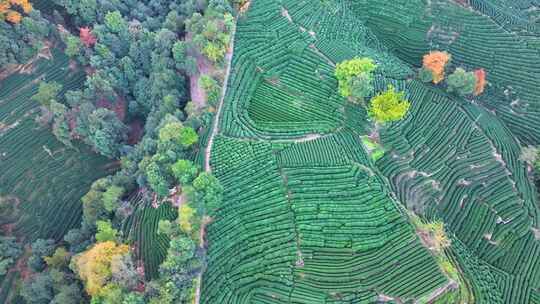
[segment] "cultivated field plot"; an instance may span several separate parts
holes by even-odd
[[[52,60],[40,59],[33,65],[29,74],[16,73],[0,82],[0,196],[13,197],[17,204],[18,217],[2,224],[14,224],[13,232],[24,236],[29,240],[40,238],[62,239],[66,232],[79,224],[82,211],[82,205],[79,200],[88,190],[92,182],[110,171],[107,160],[91,152],[85,147],[69,148],[60,143],[48,129],[42,127],[35,122],[35,117],[39,114],[38,103],[29,98],[36,93],[40,81],[57,81],[63,85],[63,91],[79,88],[84,80],[84,73],[70,70],[67,57],[54,50]]]
[[[177,216],[177,210],[168,203],[162,204],[157,209],[152,207],[149,203],[145,202],[141,194],[137,193],[130,198],[130,205],[134,207],[134,210],[123,224],[122,230],[124,234],[134,247],[136,255],[144,265],[145,276],[148,280],[156,278],[159,273],[159,266],[165,259],[170,240],[166,235],[158,233],[158,225],[160,220],[174,220]]]
[[[471,273],[469,279],[486,281],[492,276],[499,286],[494,290],[477,290],[478,294],[499,294],[498,298],[491,297],[489,303],[527,303],[536,292],[540,267],[540,246],[533,232],[538,223],[539,210],[536,191],[527,178],[526,165],[519,160],[520,148],[506,127],[491,113],[473,105],[450,99],[413,81],[407,88],[413,102],[412,110],[407,119],[395,124],[380,135],[384,146],[393,149],[376,163],[383,173],[389,178],[398,197],[411,208],[434,218],[442,218],[448,227],[470,252],[489,266],[482,273]]]
[[[366,121],[366,113],[358,106],[354,111],[337,92],[337,82],[333,75],[334,65],[338,61],[356,56],[371,56],[381,63],[380,72],[396,79],[405,79],[413,72],[408,66],[388,53],[371,32],[354,18],[344,6],[327,7],[316,1],[294,1],[281,4],[277,1],[253,1],[246,15],[242,17],[237,27],[233,63],[218,136],[214,143],[211,162],[213,171],[225,188],[224,204],[208,229],[208,268],[204,275],[201,303],[371,303],[384,296],[406,299],[425,299],[448,283],[431,254],[421,244],[401,207],[391,194],[390,189],[363,148],[359,135]]]
[[[462,7],[451,1],[440,0],[426,1],[421,0],[395,1],[390,5],[384,0],[352,1],[342,0],[345,4],[359,19],[363,20],[392,53],[413,66],[421,65],[421,57],[431,49],[447,50],[452,56],[452,62],[458,66],[463,66],[469,69],[483,68],[487,71],[489,84],[485,93],[476,100],[495,114],[523,144],[536,145],[540,143],[540,84],[540,27],[537,20],[538,11],[538,0],[471,0],[471,9]]]
[[[13,206],[7,210],[9,214],[0,214],[0,223],[7,232],[19,237],[25,242],[30,242],[38,238],[52,238],[60,241],[68,230],[78,226],[81,220],[82,206],[80,199],[88,190],[93,181],[112,172],[108,160],[93,153],[85,147],[69,148],[60,143],[49,130],[36,123],[35,118],[39,113],[38,103],[30,99],[37,91],[39,81],[57,81],[63,85],[63,91],[79,88],[84,80],[84,74],[69,69],[67,57],[53,49],[52,59],[40,59],[31,66],[25,67],[25,72],[13,74],[0,82],[0,198]],[[9,287],[16,278],[18,272],[9,272],[6,278],[0,276],[0,303],[8,296]]]
[[[340,133],[309,142],[285,145],[277,145],[219,137],[216,142],[214,164],[215,172],[227,190],[224,200],[226,202],[209,231],[209,268],[205,274],[202,300],[206,303],[353,303],[364,300],[372,302],[381,294],[396,296],[406,299],[421,297],[446,284],[447,280],[440,272],[432,256],[422,246],[394,200],[390,196],[384,183],[370,168],[370,161],[361,149],[349,150],[358,141],[351,133]],[[311,159],[304,158],[306,149],[312,151]]]
[[[420,243],[401,208],[400,203],[432,219],[442,219],[453,240],[449,253],[464,275],[477,303],[540,303],[540,247],[535,235],[539,219],[538,199],[521,160],[519,141],[534,144],[540,142],[538,77],[524,77],[538,74],[539,55],[533,39],[524,33],[518,35],[500,27],[494,17],[479,14],[447,1],[389,1],[377,0],[353,1],[290,1],[254,0],[238,22],[232,68],[220,122],[220,135],[215,139],[211,162],[213,171],[226,189],[224,202],[208,231],[209,263],[204,276],[201,303],[375,303],[377,299],[426,300],[448,282],[430,254]],[[375,83],[377,93],[391,84],[404,91],[411,102],[411,111],[403,121],[389,125],[379,134],[386,154],[374,164],[363,148],[359,135],[366,135],[367,117],[362,107],[351,106],[337,94],[337,82],[333,75],[335,63],[356,56],[370,56],[379,64]],[[415,81],[413,68],[421,64],[422,56],[435,46],[455,54],[455,63],[471,68],[486,68],[491,86],[476,104],[450,96],[440,90]],[[507,62],[519,63],[521,71],[511,72]]]
[[[37,92],[39,81],[57,81],[63,85],[63,91],[79,88],[84,80],[84,74],[69,69],[67,56],[53,50],[52,60],[40,59],[31,66],[26,68],[27,72],[14,74],[0,82],[0,197],[10,197],[16,204],[16,217],[4,218],[2,224],[12,226],[10,230],[30,241],[39,237],[61,239],[66,232],[79,224],[82,211],[80,197],[86,193],[93,181],[111,171],[106,159],[98,156],[84,147],[68,148],[55,139],[50,130],[40,126],[34,119],[39,113],[37,102],[29,98]]]

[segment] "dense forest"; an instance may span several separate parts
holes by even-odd
[[[46,128],[66,147],[77,150],[82,144],[109,159],[116,172],[95,181],[83,197],[81,223],[60,239],[33,239],[18,235],[2,235],[0,276],[5,276],[16,263],[22,273],[22,284],[12,294],[2,289],[3,301],[38,303],[189,303],[193,297],[197,277],[205,267],[205,252],[198,240],[204,218],[212,214],[222,198],[222,188],[216,178],[203,169],[204,143],[200,139],[208,134],[224,75],[225,58],[234,24],[234,15],[242,3],[230,3],[226,1],[63,1],[23,1],[1,0],[0,5],[0,63],[2,75],[7,75],[54,49],[62,51],[69,59],[69,68],[86,73],[86,79],[80,88],[66,88],[63,82],[40,80],[36,92],[31,99],[39,104],[39,110],[35,118],[41,127]],[[142,238],[159,237],[170,241],[170,246],[158,248],[141,248],[143,241],[130,232],[129,225],[144,225]],[[137,217],[138,205],[143,209],[173,206],[178,213],[167,216],[157,215],[155,223],[145,224],[150,219]],[[159,267],[147,269],[142,261],[142,254],[152,254]],[[203,89],[195,101],[190,94],[190,79]],[[3,209],[10,203],[1,196]]]

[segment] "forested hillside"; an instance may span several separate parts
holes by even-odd
[[[0,303],[185,304],[293,303],[297,304],[394,303],[540,303],[540,3],[536,0],[286,0],[0,0]]]

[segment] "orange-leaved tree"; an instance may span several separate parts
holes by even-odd
[[[479,69],[474,71],[474,74],[476,78],[476,83],[474,92],[474,96],[477,96],[483,93],[484,90],[487,83],[486,78],[486,73],[484,69]]]
[[[433,77],[433,83],[437,84],[437,83],[441,82],[444,78],[445,69],[446,65],[451,61],[451,55],[446,52],[437,51],[433,51],[428,54],[424,55],[423,60],[423,67],[431,72]]]
[[[27,14],[32,10],[32,4],[27,0],[0,0],[0,20],[6,20],[11,23],[15,24],[20,23],[22,19],[22,15],[21,11]]]

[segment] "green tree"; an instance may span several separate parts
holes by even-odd
[[[70,57],[75,57],[79,55],[81,50],[82,44],[79,38],[71,34],[66,37],[65,42],[66,46],[65,50],[65,54]]]
[[[192,162],[184,159],[180,159],[175,163],[171,167],[173,175],[180,184],[185,185],[191,183],[198,173],[198,169],[196,165]]]
[[[95,236],[97,242],[116,241],[118,232],[117,230],[112,228],[112,225],[110,221],[98,221],[96,222],[97,228],[97,232]]]
[[[52,132],[58,140],[68,147],[72,147],[72,145],[71,141],[73,137],[72,138],[71,130],[66,117],[65,114],[63,115],[55,116],[54,121],[52,127]],[[57,103],[53,101],[51,104]]]
[[[132,293],[127,294],[123,300],[121,304],[145,304],[146,302],[144,299],[143,295],[140,294],[135,292],[130,292]]]
[[[185,60],[184,65],[183,67],[187,75],[191,76],[195,75],[198,71],[198,68],[196,58],[195,58],[192,56],[187,56]]]
[[[83,226],[88,225],[93,228],[98,220],[107,220],[109,217],[109,212],[105,209],[103,199],[103,194],[110,185],[110,179],[103,178],[95,181],[92,185],[90,189],[81,199],[83,206]]]
[[[91,234],[87,229],[88,223],[83,218],[83,227],[80,229],[73,229],[69,230],[67,234],[64,237],[64,241],[68,243],[70,251],[76,253],[82,252],[91,242]],[[91,224],[95,226],[95,223]]]
[[[351,97],[356,101],[361,101],[366,97],[373,93],[373,89],[372,82],[373,78],[372,74],[375,70],[377,66],[371,58],[363,57],[365,58],[356,58],[338,63],[335,70],[335,75],[338,81],[338,89],[340,94],[345,97]]]
[[[50,304],[80,304],[83,300],[82,295],[84,294],[83,292],[76,283],[74,283],[67,285],[62,285],[58,288],[58,292],[53,299]]]
[[[120,198],[123,196],[125,190],[121,187],[114,185],[110,185],[107,189],[103,194],[103,198],[102,196],[104,206],[107,211],[112,212],[116,210],[118,206]]]
[[[27,303],[34,304],[43,304],[50,303],[54,296],[54,283],[51,277],[48,272],[43,273],[38,273],[33,277],[29,280],[24,282],[23,287],[21,290],[21,295]]]
[[[159,129],[158,144],[158,149],[164,150],[169,149],[175,150],[171,145],[179,146],[184,148],[188,148],[199,140],[196,131],[189,127],[184,127],[181,122],[177,121],[173,121],[167,123]],[[159,148],[160,146],[163,148]]]
[[[50,239],[46,240],[42,239],[38,239],[32,243],[31,248],[31,255],[28,260],[27,264],[31,270],[35,272],[39,272],[43,270],[46,266],[45,261],[43,258],[53,254],[55,249],[55,244],[54,240]]]
[[[106,26],[111,32],[115,33],[119,33],[125,30],[127,30],[127,22],[123,19],[122,15],[119,11],[116,11],[112,12],[108,12],[105,16],[104,22]]]
[[[167,123],[162,127],[159,130],[159,134],[158,138],[159,142],[170,142],[179,143],[179,135],[183,127],[182,123],[178,120],[171,122]]]
[[[180,134],[180,143],[183,147],[188,148],[197,143],[198,140],[198,136],[196,132],[193,128],[189,127],[185,127],[181,129]]]
[[[425,68],[421,68],[419,72],[418,76],[421,81],[425,83],[429,83],[433,82],[433,74],[431,70]]]
[[[389,86],[389,88],[385,91],[372,98],[370,104],[368,111],[369,114],[376,122],[381,123],[389,122],[399,120],[405,116],[410,106],[410,103],[404,99],[404,92],[396,92],[394,86]]]
[[[203,206],[206,213],[212,214],[219,206],[222,200],[223,192],[223,188],[218,179],[210,173],[206,172],[201,172],[193,182],[193,187],[196,191],[196,195],[199,201],[203,203]]]
[[[168,196],[170,187],[167,178],[159,167],[156,163],[152,162],[146,168],[145,173],[146,171],[146,176],[148,183],[152,190],[162,197]]]
[[[350,83],[351,97],[353,97],[353,100],[362,100],[372,94],[373,94],[374,88],[372,82],[373,78],[370,73],[362,73],[358,75],[351,78]]]
[[[522,147],[521,151],[520,160],[524,161],[529,164],[532,165],[536,162],[537,159],[540,154],[540,149],[534,146],[525,146],[527,147]]]
[[[461,68],[457,68],[452,74],[448,76],[447,81],[447,89],[449,93],[456,93],[459,95],[464,96],[473,94],[475,89],[476,83],[476,78],[473,72],[467,72]]]
[[[56,82],[52,82],[48,83],[44,81],[41,81],[38,88],[38,92],[34,95],[33,95],[31,99],[37,101],[42,105],[48,107],[52,101],[56,100],[59,94],[62,89],[62,85]]]
[[[221,89],[217,81],[213,78],[208,75],[202,75],[199,79],[199,85],[205,90],[207,97],[208,103],[213,106],[216,106],[220,96],[220,89]]]
[[[18,243],[14,237],[10,237],[0,236],[0,277],[6,274],[10,267],[14,264],[17,259],[22,253],[22,246]]]
[[[93,111],[88,117],[89,142],[95,147],[98,152],[105,156],[112,158],[119,156],[119,149],[123,142],[126,138],[127,128],[118,118],[114,112],[104,108],[100,108]]]
[[[45,261],[50,268],[61,269],[67,267],[69,264],[70,258],[70,254],[64,247],[60,247],[55,250],[53,254],[44,258]]]
[[[192,239],[181,232],[179,228],[176,227],[175,235],[171,238],[169,247],[166,258],[160,266],[160,275],[163,280],[160,285],[159,293],[159,299],[156,303],[166,302],[169,303],[185,303],[189,300],[190,290],[193,286],[193,281],[201,270],[202,266],[200,258],[196,254],[196,245]]]
[[[174,43],[172,50],[173,57],[175,61],[177,69],[184,69],[185,62],[187,53],[187,46],[185,42],[183,41],[178,41]]]
[[[194,13],[190,19],[186,21],[186,27],[188,31],[192,33],[192,39],[194,44],[202,54],[214,62],[220,62],[222,61],[227,50],[230,38],[230,34],[233,24],[231,21],[232,17],[229,13],[217,10],[209,7],[202,16],[200,13]]]
[[[125,297],[124,292],[121,286],[117,284],[112,283],[104,286],[99,295],[92,297],[92,303],[109,304],[111,304],[122,303],[122,299]]]
[[[160,219],[158,223],[158,233],[160,234],[171,235],[173,227],[171,222],[172,221]]]

